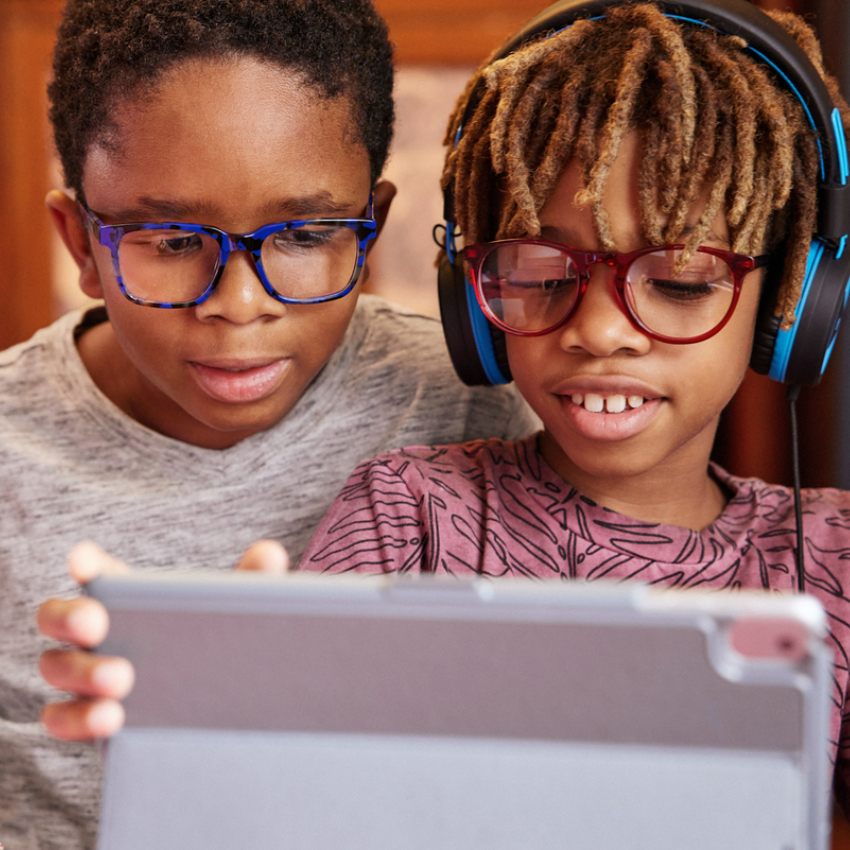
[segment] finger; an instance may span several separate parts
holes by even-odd
[[[86,597],[78,597],[70,600],[58,599],[50,599],[40,605],[37,612],[36,620],[38,628],[43,634],[56,640],[90,648],[97,646],[105,639],[109,626],[109,618],[106,609],[99,601]]]
[[[65,740],[85,741],[113,735],[123,726],[125,715],[123,707],[118,701],[106,699],[96,700],[75,700],[46,705],[42,711],[41,718],[42,723],[49,733],[55,737]]]
[[[243,555],[237,565],[237,570],[254,571],[260,571],[275,574],[282,574],[288,572],[290,567],[290,561],[287,551],[280,543],[270,540],[260,540],[249,547]]]
[[[73,578],[81,584],[86,584],[98,575],[105,574],[119,574],[128,572],[130,568],[125,564],[112,556],[90,541],[83,541],[73,548],[68,557],[69,568]]]
[[[135,676],[132,664],[123,657],[103,656],[77,650],[50,650],[42,654],[39,663],[40,673],[49,684],[59,689],[68,691],[79,697],[106,697],[116,699],[125,698],[132,688]]]

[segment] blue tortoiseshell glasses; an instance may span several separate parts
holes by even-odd
[[[156,308],[182,308],[202,304],[216,288],[231,253],[240,249],[248,252],[264,288],[270,296],[283,303],[310,304],[342,298],[355,287],[365,259],[367,244],[377,235],[371,195],[364,218],[328,218],[297,220],[268,224],[251,233],[243,234],[228,233],[214,227],[180,222],[105,224],[87,207],[80,205],[95,241],[110,249],[114,273],[121,291],[133,303]]]

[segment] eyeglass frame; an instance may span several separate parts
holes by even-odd
[[[632,263],[644,255],[666,250],[683,250],[686,246],[682,244],[672,244],[645,247],[629,253],[592,251],[580,251],[562,243],[532,238],[517,238],[472,244],[462,249],[461,253],[465,261],[469,263],[474,291],[479,304],[487,319],[501,330],[515,336],[542,336],[561,328],[576,312],[582,301],[590,279],[589,266],[601,262],[615,269],[614,288],[617,303],[619,308],[635,328],[653,340],[673,344],[690,344],[702,341],[715,335],[728,323],[737,305],[744,278],[749,273],[767,265],[771,258],[770,254],[750,256],[708,246],[699,246],[694,251],[715,256],[724,261],[732,273],[734,290],[732,301],[723,319],[711,330],[694,337],[670,337],[652,330],[633,312],[629,299],[625,295],[626,275]],[[532,331],[523,331],[510,327],[496,316],[484,297],[481,281],[481,268],[488,255],[503,245],[528,244],[553,248],[568,256],[576,267],[578,275],[578,290],[568,313],[556,323],[544,329]],[[470,262],[469,254],[473,255],[475,262]]]
[[[374,196],[370,194],[364,218],[330,218],[300,219],[268,224],[250,233],[231,233],[212,226],[177,222],[136,222],[110,225],[102,222],[95,213],[78,200],[78,206],[84,216],[86,227],[98,244],[110,249],[113,271],[120,290],[127,299],[138,305],[164,309],[176,309],[196,306],[205,302],[217,287],[232,251],[243,250],[248,253],[265,291],[274,299],[285,304],[315,304],[339,299],[350,293],[358,282],[366,256],[368,243],[377,236],[377,223],[374,216]],[[120,241],[126,233],[140,230],[180,230],[211,235],[219,245],[218,265],[210,282],[200,296],[190,301],[164,302],[143,299],[131,293],[124,282],[118,258]],[[357,234],[357,251],[354,269],[346,287],[334,293],[306,298],[296,298],[285,296],[275,290],[266,276],[262,263],[262,243],[273,233],[301,228],[313,224],[350,227]]]

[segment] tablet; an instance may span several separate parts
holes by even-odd
[[[87,587],[110,610],[111,628],[102,652],[128,656],[136,667],[137,682],[126,702],[127,726],[107,744],[99,850],[330,850],[546,850],[550,848],[668,850],[826,850],[831,773],[828,733],[831,662],[822,607],[811,597],[760,593],[657,590],[640,585],[442,578],[430,576],[186,575],[162,573],[98,578]]]

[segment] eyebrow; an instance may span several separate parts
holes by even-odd
[[[224,213],[220,206],[203,202],[174,200],[141,196],[135,205],[108,212],[108,217],[119,223],[162,221],[197,223],[221,220]],[[313,195],[272,201],[259,209],[257,216],[267,223],[316,217],[325,218],[351,218],[351,204],[337,200],[329,192],[320,192]]]
[[[569,238],[569,232],[560,226],[552,225],[546,225],[541,227],[540,238],[561,243],[570,247],[577,248],[579,240]]]
[[[713,243],[726,249],[731,250],[731,244],[728,238],[724,238],[719,235],[711,228],[705,235],[705,241]],[[686,238],[692,234],[696,228],[693,226],[687,225],[682,229],[681,236]]]

